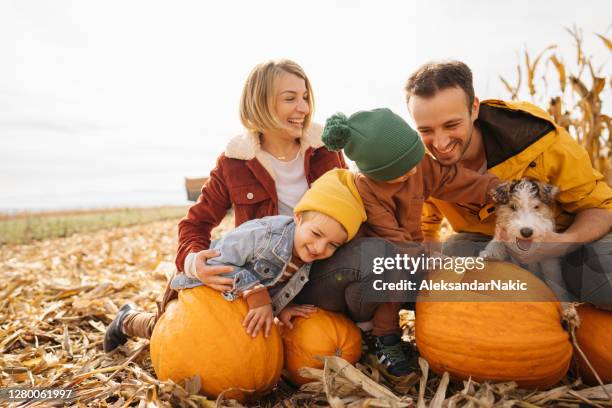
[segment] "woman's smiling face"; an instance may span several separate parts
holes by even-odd
[[[304,79],[290,73],[282,72],[277,79],[276,91],[276,96],[275,113],[278,120],[291,137],[297,138],[301,137],[306,119],[310,113],[310,109],[309,100],[310,96]]]

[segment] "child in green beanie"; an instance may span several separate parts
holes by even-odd
[[[481,175],[474,171],[458,166],[443,166],[426,152],[419,135],[402,118],[385,108],[368,111],[360,111],[348,117],[340,113],[328,118],[323,134],[323,141],[329,150],[344,150],[345,154],[355,162],[360,171],[356,178],[356,184],[365,206],[367,217],[365,228],[366,235],[382,238],[395,243],[420,242],[424,239],[421,229],[421,216],[423,203],[427,198],[432,197],[451,202],[487,204],[489,197],[488,192],[501,181],[492,174]],[[381,319],[381,313],[375,313],[373,334],[395,332],[377,337],[377,355],[380,361],[386,364],[389,372],[396,375],[408,374],[408,365],[400,346],[399,317],[400,303],[384,303],[378,307],[390,315],[385,319]],[[384,327],[390,324],[394,327]]]

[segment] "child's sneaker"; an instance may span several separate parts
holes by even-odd
[[[375,342],[376,356],[381,364],[385,366],[389,374],[398,377],[408,375],[410,371],[409,365],[403,350],[402,351],[401,336],[398,334],[390,334],[388,335],[375,337]]]

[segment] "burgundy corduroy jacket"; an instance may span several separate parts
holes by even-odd
[[[229,209],[233,206],[235,213],[235,225],[237,226],[249,220],[278,214],[278,201],[272,169],[260,155],[259,137],[251,132],[232,138],[224,153],[220,155],[198,200],[189,210],[187,216],[180,221],[178,229],[179,241],[176,264],[179,271],[183,272],[185,257],[192,252],[197,252],[209,248],[211,232],[222,220]],[[334,168],[347,168],[341,152],[331,152],[321,145],[321,127],[313,124],[301,140],[306,176],[309,185],[326,172]]]

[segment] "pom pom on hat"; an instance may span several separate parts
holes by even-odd
[[[338,151],[344,148],[351,135],[351,131],[348,125],[348,118],[342,113],[337,113],[327,119],[325,127],[322,135],[322,139],[325,145],[329,150]]]
[[[390,181],[403,175],[419,164],[425,154],[425,148],[417,132],[413,129],[398,115],[386,108],[357,112],[347,118],[344,114],[339,113],[329,118],[324,129],[322,139],[329,151],[343,149],[345,155],[355,162],[360,172],[377,181]]]

